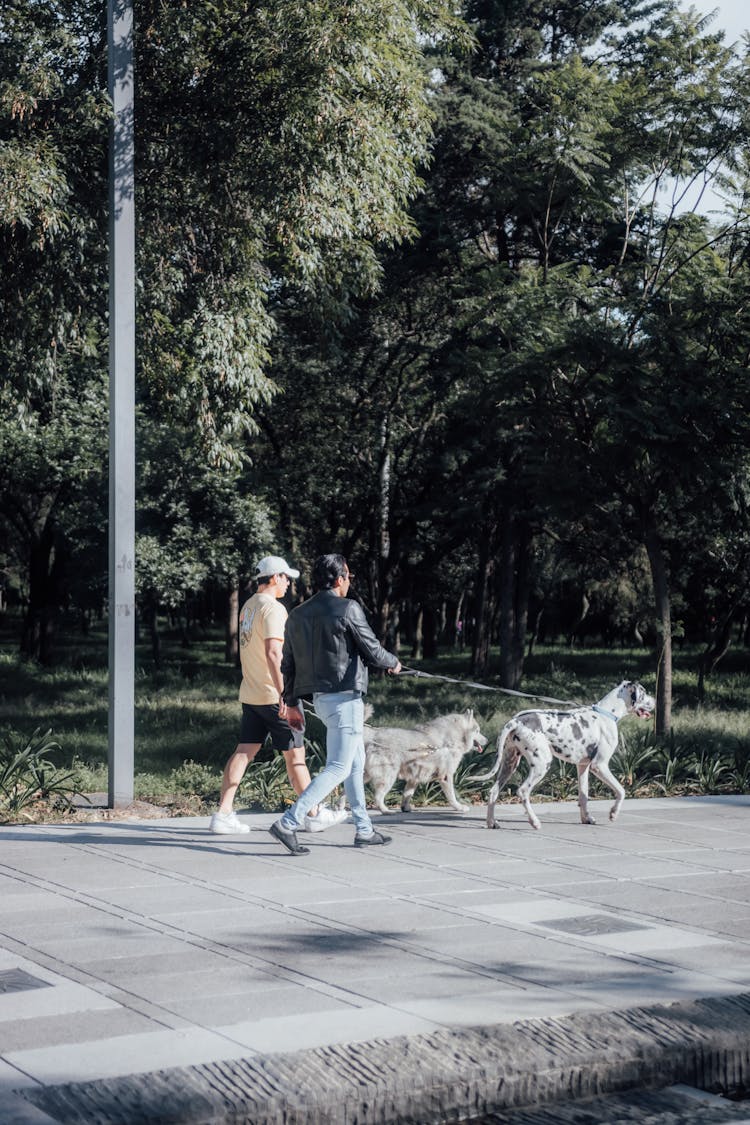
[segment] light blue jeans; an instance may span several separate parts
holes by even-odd
[[[336,786],[342,783],[350,806],[357,835],[368,836],[374,830],[366,808],[364,785],[364,769],[365,757],[363,736],[364,708],[361,693],[352,691],[331,693],[314,693],[313,700],[315,711],[326,727],[326,764],[281,819],[282,826],[289,831],[300,828],[307,812],[326,798]]]

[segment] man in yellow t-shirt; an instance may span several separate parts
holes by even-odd
[[[235,794],[249,763],[254,759],[266,737],[270,734],[273,747],[283,753],[289,780],[296,794],[302,793],[311,780],[305,761],[303,731],[292,729],[287,720],[287,709],[282,699],[283,683],[281,664],[287,611],[280,601],[287,592],[291,579],[299,577],[299,571],[289,567],[283,557],[267,556],[259,562],[256,575],[257,591],[242,607],[239,624],[239,638],[242,678],[239,696],[242,707],[240,739],[224,770],[219,808],[210,820],[210,831],[219,834],[248,833],[249,826],[241,822],[232,808]],[[304,826],[309,830],[320,831],[345,819],[346,812],[321,805],[310,810]]]

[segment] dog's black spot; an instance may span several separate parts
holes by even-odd
[[[541,720],[539,716],[533,713],[529,713],[528,716],[524,717],[524,724],[529,730],[536,731],[541,730]]]
[[[577,722],[573,722],[571,727],[571,731],[573,738],[577,741],[582,741],[582,732],[581,728]]]
[[[585,752],[588,757],[593,760],[596,755],[598,751],[598,743],[590,743],[586,748]]]
[[[589,724],[589,720],[583,716],[581,716],[579,720],[580,726],[584,728],[588,728]]]

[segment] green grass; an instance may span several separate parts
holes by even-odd
[[[135,692],[135,796],[157,801],[165,795],[193,794],[201,810],[216,801],[223,765],[237,742],[239,670],[223,660],[223,639],[217,630],[206,630],[184,648],[177,636],[165,632],[162,663],[155,668],[147,644],[138,644]],[[648,723],[624,722],[616,771],[631,779],[630,792],[744,790],[750,780],[750,652],[732,650],[708,685],[703,706],[696,701],[696,652],[686,647],[675,656],[673,730],[669,740],[657,746]],[[97,625],[86,637],[69,630],[60,637],[58,666],[48,669],[20,661],[15,652],[17,621],[0,618],[0,731],[51,731],[62,748],[53,759],[61,768],[76,765],[84,792],[106,790],[108,688],[105,626]],[[374,708],[374,725],[410,725],[449,711],[473,708],[492,750],[497,735],[510,714],[537,702],[437,680],[373,675],[368,699]],[[528,664],[522,690],[573,702],[594,702],[624,678],[640,679],[649,690],[655,689],[653,654],[643,649],[569,649],[563,646],[540,646]],[[257,763],[248,771],[240,798],[245,802],[280,808],[291,797],[281,759]],[[470,680],[469,653],[448,653],[419,665],[426,672]],[[573,790],[572,777],[554,764],[541,791],[561,798]],[[461,772],[464,796],[481,795],[465,781],[467,775],[489,767],[486,757],[465,762]],[[322,746],[324,739],[319,722],[310,719],[308,737]],[[439,800],[434,786],[417,794],[417,802]],[[496,687],[496,672],[491,671],[483,682]]]

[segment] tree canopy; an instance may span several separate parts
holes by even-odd
[[[254,5],[201,1],[178,8],[137,0],[136,12],[139,422],[141,500],[140,597],[144,607],[168,607],[209,588],[237,591],[254,553],[273,544],[306,567],[320,550],[342,549],[365,580],[361,592],[381,637],[430,653],[461,631],[471,641],[473,670],[518,687],[529,647],[546,629],[573,636],[596,616],[606,634],[649,638],[659,667],[659,727],[670,727],[671,636],[684,629],[706,644],[705,674],[721,647],[721,631],[747,622],[748,358],[748,59],[729,51],[707,17],[681,12],[672,0],[626,0],[433,3],[395,0],[272,0]],[[79,527],[82,506],[101,504],[101,434],[105,409],[104,160],[107,124],[102,13],[84,0],[13,0],[0,28],[0,234],[6,264],[0,283],[0,426],[9,438],[0,457],[2,540],[9,572],[48,616],[73,595],[71,581],[50,592],[54,560],[75,548],[90,561]],[[18,531],[21,507],[67,547],[31,563],[31,539]],[[724,199],[712,215],[693,208],[711,189]]]

